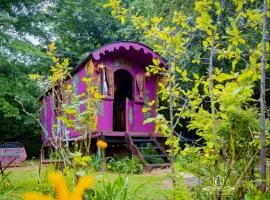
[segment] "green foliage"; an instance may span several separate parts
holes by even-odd
[[[52,31],[58,36],[57,45],[62,53],[71,60],[71,65],[73,66],[86,57],[86,54],[103,45],[114,41],[125,40],[129,40],[135,37],[138,37],[135,30],[129,27],[129,25],[120,25],[110,14],[110,13],[103,9],[103,4],[107,1],[103,0],[98,1],[96,0],[89,2],[82,0],[75,1],[69,0],[60,0],[52,3],[48,10],[49,15],[45,15],[48,25],[53,24]]]
[[[42,64],[46,58],[46,54],[42,51],[42,47],[33,44],[29,41],[30,35],[35,39],[41,38],[46,39],[45,35],[45,31],[43,28],[44,23],[39,17],[42,11],[40,8],[43,6],[42,1],[38,0],[24,0],[19,2],[17,1],[2,1],[0,8],[1,15],[0,16],[1,25],[0,30],[0,44],[1,50],[0,57],[2,57],[9,61],[17,63],[25,64],[27,66],[32,65],[39,64],[44,67]]]
[[[48,179],[48,174],[51,172],[56,171],[54,170],[58,167],[54,164],[46,166],[46,168],[44,168],[39,172],[38,166],[32,161],[32,165],[35,169],[36,170],[35,172],[37,177],[35,177],[35,183],[34,191],[40,193],[47,195],[54,196],[55,194],[55,192],[52,187],[51,184]],[[52,156],[52,158],[49,159],[54,159],[56,160],[60,158],[58,157],[54,157],[51,155],[52,153],[49,154]],[[36,183],[37,181],[38,183],[37,185]]]
[[[97,155],[99,154],[94,154],[92,155],[91,156],[90,165],[93,169],[97,171],[100,170],[101,164],[101,160],[99,156]]]
[[[48,152],[49,156],[49,159],[52,160],[61,160],[61,157],[60,153],[53,148],[49,148],[49,154]]]
[[[128,178],[124,178],[120,176],[119,176],[113,181],[109,180],[105,178],[101,177],[97,184],[95,184],[93,189],[86,192],[86,195],[85,195],[87,199],[98,200],[120,200],[131,199],[127,192],[128,190]]]
[[[270,191],[267,191],[263,193],[262,191],[258,189],[258,185],[254,184],[254,182],[250,182],[249,184],[248,182],[248,187],[247,191],[248,190],[245,196],[245,199],[250,200],[260,200],[269,199],[270,197]],[[269,180],[268,183],[269,185]]]
[[[39,136],[40,132],[39,128],[34,118],[29,116],[23,112],[22,107],[17,101],[18,100],[23,103],[26,110],[31,113],[36,113],[39,109],[38,96],[41,94],[37,87],[35,83],[27,78],[27,73],[31,71],[31,66],[25,66],[22,64],[6,61],[4,58],[0,57],[0,91],[1,89],[0,98],[0,130],[2,134],[0,141],[2,143],[8,141],[18,141],[27,144],[27,141],[31,140],[35,141],[40,138]],[[29,150],[29,145],[26,145],[26,149],[29,157],[36,156],[37,151],[40,147],[38,141],[37,148],[33,149],[34,151]]]
[[[53,191],[51,184],[48,182],[48,179],[46,182],[42,182],[40,183],[36,186],[34,191],[40,193],[47,195],[53,196],[54,195],[55,195],[54,189]]]
[[[7,173],[3,176],[1,176],[0,183],[0,199],[3,200],[8,200],[15,199],[14,194],[14,190],[17,188],[10,182],[9,178],[10,176],[10,172]]]
[[[76,167],[86,167],[91,161],[92,160],[90,156],[83,155],[81,152],[76,152],[72,153],[69,154],[71,154],[71,158],[73,161]]]
[[[132,156],[132,158],[128,158],[128,157],[120,159],[121,158],[112,158],[108,161],[107,165],[107,169],[112,172],[118,173],[133,174],[139,174],[143,173],[143,165],[136,157]]]
[[[40,96],[41,92],[34,82],[27,78],[27,74],[35,72],[43,73],[47,71],[47,57],[41,46],[37,46],[31,43],[28,36],[37,37],[45,36],[41,26],[35,26],[40,12],[39,6],[42,1],[38,0],[24,0],[22,1],[1,1],[0,10],[0,21],[1,25],[0,30],[0,46],[1,50],[0,55],[0,122],[0,130],[2,134],[0,143],[7,141],[20,141],[24,144],[33,139],[33,144],[39,136],[40,131],[36,121],[22,111],[22,107],[15,99],[15,98],[24,104],[25,109],[29,112],[34,114],[38,113],[39,108],[38,97]],[[26,149],[29,157],[36,156],[40,147],[39,143],[34,143],[39,145],[35,148],[29,149],[27,144]]]

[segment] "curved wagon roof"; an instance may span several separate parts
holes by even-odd
[[[143,56],[148,59],[158,58],[159,59],[162,66],[166,66],[166,61],[157,53],[151,48],[144,44],[138,42],[128,41],[119,41],[111,43],[110,43],[103,46],[97,49],[90,53],[89,54],[78,66],[74,71],[73,73],[77,71],[80,67],[85,65],[90,58],[91,60],[91,58],[95,61],[99,61],[104,57],[112,53],[119,52],[129,51],[133,51]]]

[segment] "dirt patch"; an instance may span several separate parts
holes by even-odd
[[[184,182],[185,187],[187,187],[187,188],[195,186],[201,183],[199,179],[193,176],[194,177],[188,176],[190,177],[184,177],[185,184]],[[172,189],[173,187],[172,180],[168,179],[166,181],[165,179],[162,183],[162,187],[165,189]]]
[[[28,161],[24,161],[21,165],[21,166],[13,167],[9,167],[8,166],[7,171],[28,171],[32,169],[33,170],[35,170],[39,168],[39,162],[35,161],[34,162],[27,160]]]
[[[160,168],[156,168],[156,169],[151,170],[151,172],[145,172],[144,175],[148,176],[146,175],[154,176],[152,175],[157,176],[161,176],[169,174],[171,172],[171,168],[162,168],[164,169]]]
[[[162,183],[163,188],[166,189],[172,189],[173,187],[172,181],[170,180],[164,180]]]

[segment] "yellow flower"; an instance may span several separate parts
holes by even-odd
[[[72,85],[70,84],[67,85],[67,90],[71,90],[72,89]]]
[[[54,56],[51,57],[51,58],[54,63],[58,63],[59,62],[59,58],[58,58]]]
[[[70,199],[75,200],[81,200],[83,195],[84,191],[89,188],[92,187],[94,180],[92,176],[84,176],[86,177],[81,177],[72,192],[71,195]]]
[[[66,184],[64,177],[61,173],[57,172],[53,172],[49,174],[49,179],[52,183],[52,184],[55,189],[56,195],[55,200],[82,200],[83,194],[85,190],[92,187],[94,182],[94,178],[91,176],[81,177],[71,193],[69,191]],[[24,200],[52,200],[54,199],[49,196],[48,196],[33,192],[29,192],[31,193],[26,193],[24,196]]]
[[[69,199],[69,192],[64,178],[62,174],[58,172],[53,172],[49,174],[49,179],[52,183],[52,184],[55,189],[56,195],[56,199],[59,200],[65,200]]]
[[[98,148],[105,149],[109,146],[108,145],[105,141],[101,140],[98,140],[96,144]]]
[[[50,43],[49,47],[49,51],[52,52],[56,49],[56,47],[54,42]]]

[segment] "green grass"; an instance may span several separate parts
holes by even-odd
[[[127,176],[129,181],[128,188],[128,192],[136,199],[158,200],[167,199],[166,196],[169,197],[171,194],[171,189],[167,189],[164,185],[164,181],[168,181],[169,177],[167,173],[161,173],[156,175],[149,174],[133,175],[128,175],[120,174],[126,178]],[[27,192],[34,191],[38,184],[37,173],[37,169],[28,162],[26,162],[23,167],[12,168],[8,170],[11,171],[11,175],[9,178],[12,184],[16,186],[16,189],[14,194],[16,198],[14,199],[21,199],[24,193]],[[95,177],[102,176],[109,180],[113,180],[120,175],[111,173],[92,172],[91,174]],[[72,179],[69,177],[67,179],[70,185]],[[46,171],[46,167],[42,167],[42,172]],[[35,163],[36,167],[39,166]],[[137,191],[134,195],[134,193],[137,189]]]

